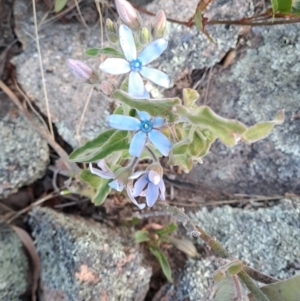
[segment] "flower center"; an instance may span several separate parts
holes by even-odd
[[[139,72],[142,68],[142,62],[138,59],[134,59],[136,60],[132,60],[130,63],[130,67],[131,71]]]
[[[150,121],[141,121],[140,129],[144,132],[148,133],[149,132],[152,130],[153,126],[152,122]]]

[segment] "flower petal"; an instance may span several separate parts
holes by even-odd
[[[99,68],[104,72],[115,75],[124,74],[129,72],[130,71],[130,67],[129,63],[125,60],[121,58],[109,58],[104,61],[104,62],[100,64]]]
[[[125,186],[124,182],[118,179],[117,179],[113,181],[108,184],[110,187],[120,192],[123,191],[123,190]]]
[[[143,98],[149,99],[150,98],[150,94],[149,93],[146,89],[145,87],[144,93],[142,98]]]
[[[128,94],[134,97],[139,98],[143,98],[145,89],[143,81],[139,73],[133,71],[131,72],[130,72],[128,84]]]
[[[164,156],[168,156],[169,153],[172,147],[172,144],[168,138],[158,130],[152,129],[148,134],[148,136],[150,140],[154,145]]]
[[[107,165],[105,159],[102,159],[97,162],[97,166],[103,170],[105,172],[110,172],[112,175],[113,173],[109,167]]]
[[[143,67],[140,72],[141,75],[154,83],[165,88],[169,88],[170,86],[170,77],[165,73],[159,70],[152,68],[147,67]]]
[[[147,135],[145,132],[139,131],[133,136],[133,137],[131,141],[129,149],[129,153],[131,156],[140,157],[141,154],[143,150],[145,143],[146,143]]]
[[[148,185],[147,191],[146,194],[146,200],[148,207],[152,207],[156,201],[157,200],[159,191],[158,190],[158,186],[150,182]]]
[[[155,117],[153,120],[153,127],[155,128],[159,128],[165,125],[165,119],[161,117]]]
[[[132,32],[129,27],[125,26],[127,25],[122,24],[119,28],[119,39],[121,47],[123,51],[123,53],[126,59],[130,62],[135,59],[136,59],[136,48]]]
[[[133,197],[131,189],[128,185],[127,188],[127,192],[128,196],[133,203],[140,209],[141,209],[141,210],[145,208],[146,205],[144,204],[138,204],[134,197]]]
[[[136,179],[142,175],[149,172],[146,171],[138,171],[134,173],[130,176],[129,175],[129,179]]]
[[[152,170],[150,170],[148,175],[149,181],[156,185],[158,185],[159,181],[160,183],[161,177],[156,171]]]
[[[138,111],[137,109],[137,113],[139,117],[142,121],[149,121],[151,118],[150,114],[144,111]]]
[[[148,179],[148,175],[146,174],[145,174],[136,181],[133,188],[132,195],[135,197],[139,196],[144,189],[147,184],[149,183]]]
[[[139,61],[140,59],[143,65],[144,66],[148,64],[159,57],[164,51],[167,47],[168,43],[168,41],[162,38],[160,39],[155,40],[146,46],[141,52],[138,57]]]
[[[89,166],[91,173],[105,179],[112,179],[116,176],[112,173],[103,171],[99,169],[93,167],[91,162],[90,164],[89,162]]]
[[[140,129],[140,127],[141,121],[136,118],[129,116],[120,115],[116,114],[112,114],[114,115],[110,115],[107,119],[109,126],[116,129],[123,130],[132,131],[136,131]]]
[[[160,192],[160,199],[164,201],[165,199],[165,192],[166,190],[165,185],[163,180],[162,178],[158,185]]]

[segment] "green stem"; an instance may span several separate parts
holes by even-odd
[[[268,284],[270,284],[275,283],[280,281],[277,279],[264,274],[263,273],[252,268],[248,266],[244,265],[243,268],[246,273],[253,279],[261,283]]]
[[[218,255],[223,258],[228,259],[237,259],[232,257],[226,249],[213,237],[208,234],[200,227],[193,222],[183,211],[183,210],[178,208],[174,206],[170,206],[166,203],[161,203],[157,204],[163,209],[163,211],[177,219],[191,235],[195,237],[199,237]],[[239,277],[256,299],[258,301],[269,301],[268,299],[256,284],[246,272],[243,269],[237,274]]]
[[[150,154],[154,162],[158,162],[158,159],[154,152],[153,152],[149,146],[147,146],[145,147]]]
[[[255,297],[256,301],[269,301],[269,300],[266,296],[260,289],[257,285],[251,278],[244,270],[242,270],[237,274],[241,280],[246,286],[252,294]]]

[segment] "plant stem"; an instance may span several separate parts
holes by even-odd
[[[269,300],[266,296],[260,289],[257,285],[251,278],[244,270],[242,270],[237,274],[241,280],[246,286],[252,294],[255,297],[256,301],[269,301]]]
[[[147,151],[149,152],[154,162],[158,162],[158,159],[154,152],[153,152],[149,146],[146,146]]]
[[[208,234],[200,227],[193,222],[183,211],[183,210],[178,208],[174,206],[170,206],[166,203],[157,203],[162,209],[163,211],[177,219],[191,235],[195,237],[199,237],[218,255],[223,258],[228,259],[237,259],[232,256],[229,253],[216,239]],[[237,275],[238,275],[242,282],[244,282],[247,287],[256,299],[258,301],[269,301],[268,299],[256,284],[246,272],[243,268]]]
[[[270,284],[275,283],[280,281],[277,279],[264,274],[263,273],[252,268],[248,266],[244,265],[243,268],[246,273],[253,279],[259,282],[266,284]]]

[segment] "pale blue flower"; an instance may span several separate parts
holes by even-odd
[[[137,111],[137,113],[140,119],[134,117],[115,114],[108,116],[108,122],[109,126],[116,129],[130,131],[136,131],[131,141],[129,149],[129,154],[135,157],[140,157],[148,138],[152,142],[155,147],[159,150],[162,155],[167,156],[172,148],[172,144],[168,138],[158,130],[161,126],[165,125],[165,120],[160,117],[156,117],[152,118],[147,112]]]
[[[124,74],[129,72],[128,93],[130,95],[137,98],[142,98],[144,97],[149,98],[149,94],[146,90],[141,75],[156,84],[165,88],[169,88],[170,84],[170,79],[168,75],[161,71],[150,67],[144,67],[159,57],[167,47],[168,43],[164,38],[154,40],[143,49],[138,56],[132,32],[126,25],[122,24],[119,28],[119,37],[121,48],[126,59],[118,58],[108,58],[100,65],[100,69],[105,72],[115,75]]]
[[[128,195],[132,202],[136,205],[142,210],[145,206],[144,204],[138,204],[134,197],[141,196],[146,196],[146,202],[148,207],[152,207],[155,203],[159,197],[163,202],[165,199],[165,185],[163,180],[161,176],[154,170],[139,172],[134,173],[129,179],[135,179],[140,177],[134,184],[133,188],[127,187],[127,191]]]
[[[112,188],[120,192],[124,190],[125,185],[124,181],[120,178],[117,178],[116,174],[108,167],[104,159],[103,159],[99,161],[98,160],[97,166],[100,168],[94,168],[92,164],[93,163],[89,163],[89,166],[91,173],[105,179],[114,179],[114,181],[110,182],[108,185]]]

